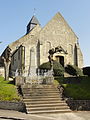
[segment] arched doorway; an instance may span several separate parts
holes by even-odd
[[[56,56],[56,58],[57,62],[59,62],[64,68],[64,57],[62,56]]]

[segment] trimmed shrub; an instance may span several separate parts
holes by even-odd
[[[54,76],[64,76],[64,68],[61,64],[56,61],[53,61],[53,66]],[[44,69],[49,70],[51,69],[51,67],[50,62],[47,62],[42,64],[39,66],[39,70],[40,69],[46,70]]]
[[[63,66],[59,63],[56,61],[55,62],[54,60],[53,65],[54,76],[64,76],[64,71],[65,71]]]
[[[43,69],[50,70],[50,66],[51,68],[50,63],[51,62],[47,62],[42,64],[39,66],[39,69]]]
[[[84,67],[83,70],[83,74],[86,75],[90,76],[90,67]]]
[[[74,65],[69,65],[69,64],[65,67],[65,71],[71,75],[76,76],[83,76],[83,74],[82,69],[81,69]]]

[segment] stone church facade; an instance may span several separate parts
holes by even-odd
[[[11,50],[12,56],[10,68],[10,70],[13,74],[17,69],[22,71],[20,72],[23,73],[24,69],[29,74],[33,71],[37,69],[39,65],[43,63],[48,61],[49,51],[52,48],[56,50],[56,51],[53,56],[53,59],[58,61],[59,62],[64,66],[65,66],[68,64],[70,64],[78,66],[80,68],[84,67],[83,66],[83,56],[78,42],[78,38],[71,28],[67,23],[60,13],[58,12],[43,28],[41,27],[39,22],[35,16],[32,17],[32,18],[27,26],[27,31],[25,35],[16,41],[10,44],[9,46]]]

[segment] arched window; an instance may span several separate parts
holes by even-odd
[[[74,65],[78,66],[78,62],[77,49],[77,45],[75,43],[74,52]]]

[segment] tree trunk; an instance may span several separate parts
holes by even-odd
[[[2,59],[4,63],[5,76],[5,80],[9,80],[9,69],[11,61],[11,49],[8,47],[10,46],[8,46],[4,54],[4,56],[2,56]]]
[[[4,70],[5,68],[5,80],[9,80],[9,68],[10,64],[9,63],[5,63]]]
[[[4,77],[5,75],[5,80],[9,80],[9,71],[10,63],[12,62],[8,61],[8,63],[5,58],[3,58],[4,62],[4,72],[5,70],[4,74],[5,73]]]

